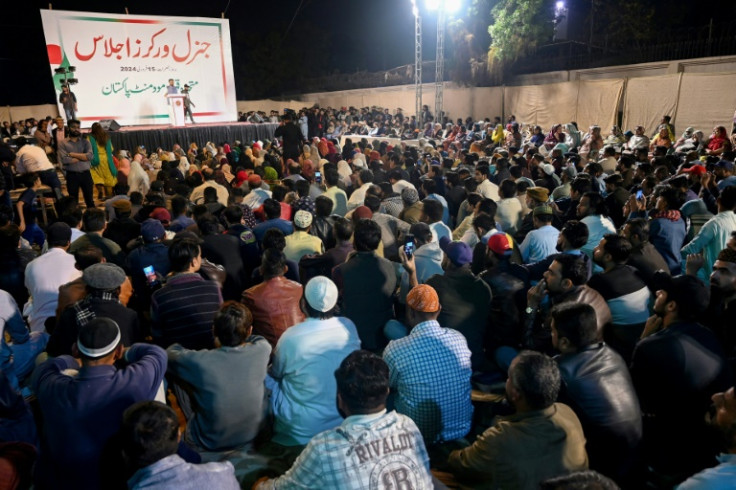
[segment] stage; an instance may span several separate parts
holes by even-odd
[[[272,140],[278,123],[263,123],[259,124],[234,122],[235,123],[212,123],[190,124],[184,127],[174,127],[166,125],[136,126],[121,127],[118,131],[109,131],[114,149],[125,149],[133,153],[139,144],[144,146],[149,154],[160,147],[165,150],[170,151],[174,144],[178,143],[186,150],[191,142],[195,142],[201,148],[209,141],[219,145],[225,142],[233,144],[236,139],[243,143],[267,139]]]

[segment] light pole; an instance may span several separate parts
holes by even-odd
[[[427,0],[427,9],[438,11],[437,24],[437,38],[436,59],[435,82],[435,121],[442,121],[444,80],[444,38],[447,13],[451,14],[455,12],[460,8],[462,0]]]
[[[411,0],[412,6],[412,10],[415,20],[415,67],[414,71],[415,93],[415,110],[416,124],[419,126],[421,122],[422,100],[422,38],[421,17],[415,0]]]

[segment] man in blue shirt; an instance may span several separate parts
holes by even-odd
[[[276,228],[282,231],[286,235],[292,234],[294,230],[292,222],[280,218],[281,214],[281,206],[279,202],[274,199],[268,198],[263,204],[264,211],[266,216],[266,220],[256,225],[253,231],[259,244],[262,242],[267,230],[272,228]]]
[[[553,218],[553,211],[551,206],[545,205],[534,207],[533,216],[535,230],[529,232],[520,246],[522,257],[524,263],[531,263],[540,261],[555,253],[559,234],[559,230],[551,225]]]
[[[437,321],[441,308],[438,294],[430,285],[416,285],[407,296],[407,322],[411,329],[409,336],[390,342],[382,355],[389,367],[391,387],[397,412],[407,415],[415,422],[428,446],[463,438],[470,431],[473,409],[470,398],[471,354],[465,337],[458,331],[442,327]]]
[[[122,413],[134,402],[154,399],[162,384],[167,365],[166,353],[160,347],[144,344],[135,344],[126,349],[121,342],[121,332],[116,322],[108,318],[99,317],[89,321],[80,330],[75,348],[82,360],[65,355],[50,359],[38,367],[34,373],[32,387],[37,395],[44,421],[43,452],[37,468],[36,488],[73,489],[99,489],[101,484],[100,460],[103,449],[120,426]],[[114,363],[123,358],[130,365],[118,370]]]
[[[152,401],[144,401],[131,406],[123,415],[123,421],[121,430],[123,451],[126,458],[137,471],[128,481],[128,488],[134,489],[145,488],[174,488],[183,489],[206,488],[229,490],[236,490],[240,488],[234,474],[234,468],[229,461],[195,465],[187,462],[177,455],[179,435],[179,423],[176,413],[163,403]]]

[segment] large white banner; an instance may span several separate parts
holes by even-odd
[[[75,115],[85,128],[102,119],[114,119],[123,125],[169,124],[168,80],[173,79],[179,93],[188,84],[195,122],[237,121],[236,97],[233,74],[229,24],[227,19],[125,15],[49,10],[41,10],[48,55],[60,112],[64,116],[65,110],[61,103],[63,76],[54,72],[56,68],[73,66],[77,69],[71,76],[79,81],[69,88],[77,100]]]

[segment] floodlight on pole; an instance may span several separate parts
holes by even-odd
[[[554,26],[554,30],[553,41],[557,41],[566,40],[568,37],[568,9],[564,1],[560,0],[555,3],[554,20],[553,22]]]
[[[462,4],[462,0],[426,0],[426,5],[429,10],[434,10],[438,11],[437,26],[436,70],[435,75],[435,121],[442,121],[443,105],[444,77],[444,43],[445,27],[447,14],[452,14],[459,10]]]

